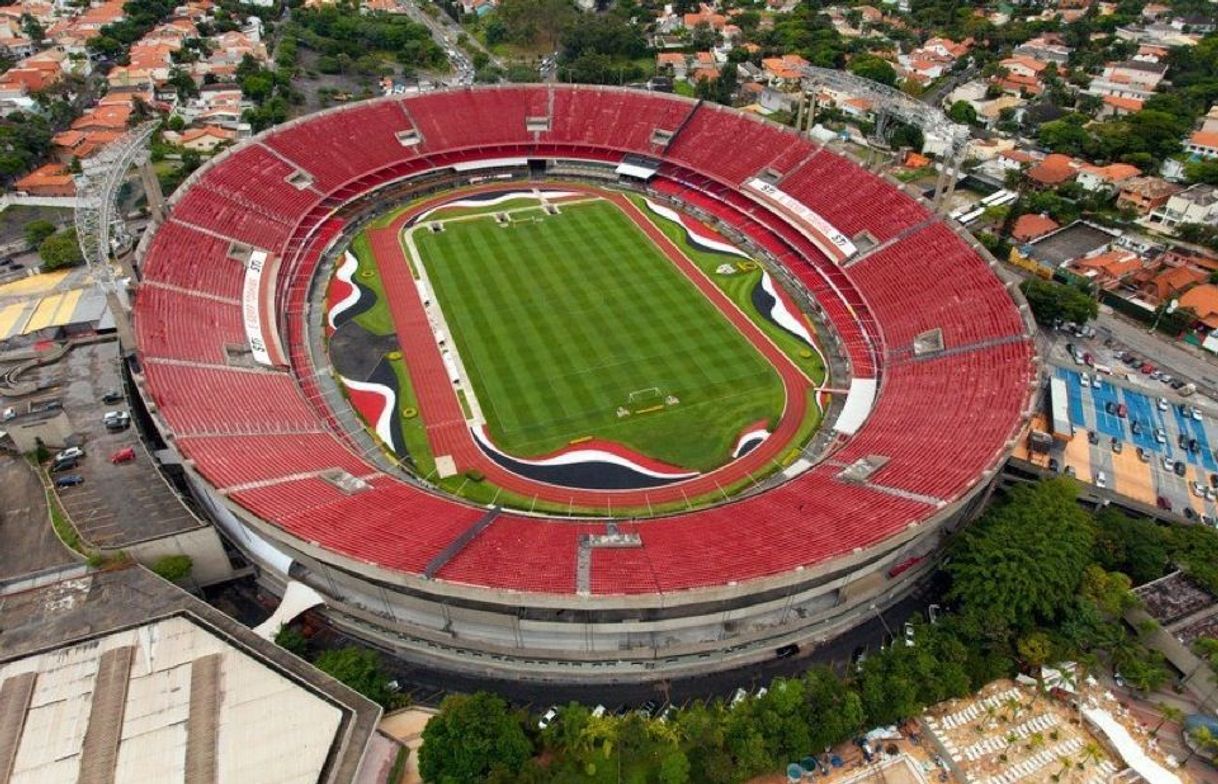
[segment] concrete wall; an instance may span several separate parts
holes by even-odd
[[[123,548],[128,555],[140,564],[152,569],[158,560],[167,556],[185,555],[191,558],[193,566],[190,576],[181,582],[183,586],[197,589],[232,579],[235,574],[219,535],[214,526],[205,526],[193,530],[145,541]]]

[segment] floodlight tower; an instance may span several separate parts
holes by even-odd
[[[819,89],[866,99],[871,102],[876,118],[876,135],[882,137],[884,129],[894,120],[919,128],[925,137],[935,139],[945,146],[944,154],[940,156],[939,173],[932,201],[935,210],[944,211],[958,179],[969,134],[967,127],[952,122],[938,107],[921,102],[898,90],[875,81],[845,71],[811,66],[804,66],[802,84],[805,91],[811,91],[814,96]]]
[[[82,161],[82,171],[75,179],[77,198],[74,220],[80,249],[94,281],[105,297],[116,326],[122,352],[130,351],[135,346],[126,293],[115,270],[115,260],[122,266],[123,277],[132,278],[134,274],[130,264],[131,239],[117,202],[120,190],[131,167],[137,166],[153,220],[160,223],[164,216],[164,199],[148,152],[148,142],[159,123],[153,120],[134,127],[105,147],[97,155]]]

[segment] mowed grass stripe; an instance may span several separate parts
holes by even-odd
[[[625,214],[608,201],[563,206],[561,216],[522,215],[507,229],[489,218],[448,223],[443,233],[417,232],[413,235],[496,442],[522,457],[550,452],[581,436],[605,437],[671,463],[705,470],[724,463],[741,428],[759,419],[775,420],[783,406],[783,388],[775,370]],[[661,412],[618,419],[615,409],[628,404],[629,393],[651,387],[680,398],[680,403]]]

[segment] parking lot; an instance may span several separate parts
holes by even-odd
[[[41,400],[54,400],[62,403],[85,454],[75,467],[58,472],[53,476],[78,475],[85,481],[78,485],[58,489],[61,504],[86,540],[97,546],[120,547],[155,536],[198,527],[198,523],[157,469],[133,426],[118,432],[108,431],[101,421],[106,410],[129,411],[126,400],[108,404],[101,400],[108,391],[122,391],[117,344],[112,341],[76,347],[56,364],[38,369],[49,388],[37,397]],[[126,447],[134,448],[135,461],[113,465],[108,457]]]
[[[1089,370],[1057,366],[1051,372],[1066,383],[1069,419],[1077,435],[1051,454],[1061,471],[1072,470],[1078,478],[1151,505],[1170,506],[1170,510],[1210,522],[1218,516],[1214,490],[1209,498],[1198,494],[1193,483],[1207,489],[1218,485],[1218,457],[1213,450],[1218,444],[1218,423],[1211,410],[1197,409],[1194,400],[1164,393],[1154,395],[1127,382]]]

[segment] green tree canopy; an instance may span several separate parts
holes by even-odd
[[[875,55],[865,54],[852,58],[848,65],[848,70],[854,74],[890,86],[896,85],[897,74],[889,62]]]
[[[976,111],[972,104],[967,101],[960,100],[953,103],[949,109],[948,114],[949,118],[955,122],[963,124],[976,124],[978,119]]]
[[[83,262],[83,258],[77,238],[76,230],[72,228],[51,235],[45,238],[38,247],[38,252],[43,264],[43,270],[48,271],[77,265]]]
[[[1056,621],[1064,608],[1069,607],[1078,589],[1095,540],[1089,517],[1076,503],[1077,488],[1071,480],[1063,478],[1012,488],[1005,499],[991,507],[976,524],[965,532],[954,548],[947,569],[952,581],[949,597],[964,604],[964,612],[974,627],[984,633],[1003,633],[1028,629],[1038,624]]]
[[[27,245],[32,248],[36,248],[47,238],[54,234],[56,230],[55,224],[49,221],[42,219],[38,219],[27,223],[24,229],[24,234]]]
[[[369,649],[352,646],[325,651],[313,662],[316,667],[347,686],[375,702],[384,705],[388,703],[390,695],[387,686],[386,678],[380,667],[380,662],[375,652]]]
[[[423,732],[423,744],[419,752],[419,770],[423,780],[437,784],[464,784],[482,780],[496,767],[510,773],[520,770],[533,753],[532,745],[525,733],[520,716],[512,712],[500,697],[483,692],[470,695],[453,695],[443,700],[439,712],[427,725]]]
[[[1023,282],[1020,287],[1037,321],[1043,324],[1050,324],[1059,319],[1081,324],[1096,317],[1098,313],[1098,304],[1091,296],[1076,287],[1036,278],[1032,278]]]

